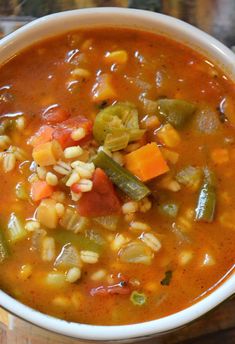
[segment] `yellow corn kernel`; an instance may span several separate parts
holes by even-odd
[[[124,64],[126,63],[128,59],[128,55],[126,51],[124,50],[116,50],[118,51],[108,52],[107,52],[104,58],[104,61],[107,63],[114,64],[112,63],[119,64]]]
[[[42,166],[47,166],[54,165],[58,159],[62,156],[63,156],[63,151],[59,143],[55,140],[39,145],[33,149],[33,153],[32,153],[34,161],[39,165]]]
[[[100,102],[108,99],[112,99],[116,97],[116,92],[113,87],[112,82],[111,75],[107,74],[102,74],[98,76],[95,84],[92,90],[92,100],[96,102]]]
[[[175,147],[180,143],[181,139],[179,134],[174,128],[171,124],[164,124],[157,132],[157,137],[161,143],[165,145],[170,148],[174,148]]]

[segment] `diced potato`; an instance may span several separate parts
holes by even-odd
[[[101,102],[106,100],[108,99],[112,99],[116,97],[116,93],[114,89],[112,84],[111,75],[107,74],[102,74],[97,77],[97,81],[94,86],[92,90],[92,97],[93,101],[97,102]]]
[[[118,64],[122,64],[126,63],[128,59],[128,55],[126,51],[124,50],[115,50],[117,51],[109,52],[107,53],[104,58],[104,61],[107,63],[114,64],[112,63]]]
[[[179,157],[179,153],[172,151],[166,148],[162,147],[161,150],[162,153],[165,159],[169,162],[173,164],[176,164],[178,161]]]
[[[58,159],[62,156],[63,156],[63,151],[59,143],[55,140],[39,145],[33,149],[33,153],[32,153],[34,161],[39,165],[42,166],[47,166],[54,165]]]
[[[53,229],[57,227],[58,222],[59,218],[56,210],[56,206],[57,202],[55,200],[51,199],[43,199],[37,209],[36,213],[36,217],[37,219],[40,223],[48,228],[49,228]]]
[[[171,124],[164,124],[157,132],[157,137],[161,143],[165,145],[170,148],[174,148],[175,147],[180,143],[181,139],[179,134],[174,128]]]

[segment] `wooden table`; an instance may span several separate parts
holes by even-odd
[[[235,344],[235,299],[227,301],[211,313],[192,324],[186,327],[169,334],[153,339],[146,341],[142,341],[141,344],[177,344],[181,343],[186,344]],[[15,317],[0,309],[0,319],[1,323],[0,328],[0,344],[76,344],[82,344],[84,342],[57,335],[41,329]]]

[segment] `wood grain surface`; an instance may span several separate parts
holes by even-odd
[[[138,342],[142,344],[202,344],[235,344],[235,299],[226,302],[210,313],[190,325],[166,335],[146,341]],[[0,344],[76,344],[81,344],[85,342],[76,340],[57,335],[41,329],[15,317],[2,310],[1,309],[0,314],[1,325],[0,326]]]

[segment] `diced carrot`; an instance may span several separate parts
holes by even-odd
[[[112,84],[111,75],[107,74],[102,74],[97,77],[97,81],[94,86],[92,90],[92,97],[93,101],[97,102],[101,102],[107,100],[112,99],[116,97],[116,93],[114,89]]]
[[[70,113],[65,109],[59,106],[52,106],[54,107],[49,107],[42,115],[42,120],[49,124],[55,124],[60,123],[66,120],[70,117]]]
[[[142,181],[146,181],[156,177],[169,171],[169,167],[164,159],[160,150],[156,143],[152,142],[154,143],[147,144],[136,150],[130,153],[125,156],[125,167]]]
[[[77,205],[78,211],[81,216],[90,217],[94,217],[110,215],[119,213],[121,208],[120,203],[115,191],[112,183],[107,176],[103,170],[99,168],[97,168],[94,173],[93,178],[93,186],[91,191],[83,194]],[[74,190],[76,193],[76,184],[70,188]]]
[[[41,144],[46,143],[52,140],[52,135],[54,131],[53,127],[47,125],[43,125],[45,126],[40,127],[38,131],[35,134],[35,135],[30,138],[29,143],[34,147],[35,147]]]
[[[92,133],[92,121],[91,121],[84,117],[80,116],[76,116],[76,117],[71,118],[57,125],[53,133],[53,138],[57,140],[59,142],[63,149],[71,146],[78,145],[76,144],[82,145],[92,138]],[[73,130],[77,129],[78,128],[84,128],[86,132],[86,136],[82,139],[77,141],[75,141],[71,138],[71,134]]]
[[[211,158],[214,163],[219,164],[227,163],[229,161],[229,157],[228,150],[226,149],[221,148],[217,148],[213,150],[211,154]]]
[[[33,201],[40,201],[40,200],[51,196],[54,190],[52,186],[48,185],[45,181],[36,181],[32,183],[31,188],[31,196]]]

